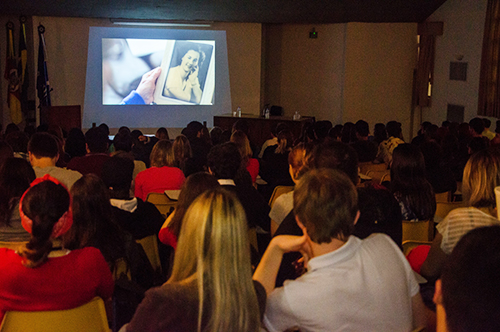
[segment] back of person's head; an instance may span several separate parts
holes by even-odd
[[[381,123],[377,123],[374,127],[374,141],[378,143],[379,143],[387,139],[387,133],[385,124]]]
[[[278,139],[278,144],[275,153],[280,154],[285,154],[290,151],[293,146],[294,141],[293,134],[290,130],[286,129],[285,129],[280,132],[279,132],[277,137]]]
[[[358,205],[357,192],[351,180],[341,171],[330,169],[316,169],[308,172],[301,178],[294,191],[294,212],[300,222],[304,225],[311,240],[316,243],[330,243],[333,238],[339,239],[345,241],[352,234],[358,211]]]
[[[16,203],[21,196],[29,187],[31,182],[35,180],[36,177],[33,169],[29,163],[25,159],[12,157],[6,159],[0,169],[0,224],[9,225],[13,210],[16,206]]]
[[[481,135],[485,128],[483,120],[480,118],[477,117],[470,120],[469,123],[470,128],[478,135]]]
[[[35,180],[23,196],[20,203],[20,209],[21,219],[23,226],[31,235],[30,241],[20,250],[20,254],[23,258],[23,264],[28,267],[33,268],[37,267],[45,262],[52,248],[52,240],[64,234],[71,226],[72,220],[70,208],[70,195],[66,188],[56,180],[47,175],[42,178]]]
[[[219,144],[222,144],[230,141],[231,133],[231,131],[229,130],[224,130],[221,134]]]
[[[24,129],[24,133],[29,137],[31,137],[31,135],[33,135],[36,131],[36,129],[34,125],[26,125]]]
[[[500,186],[500,152],[495,149],[485,149],[474,154],[470,157],[464,169],[463,178],[463,189],[464,200],[471,206],[479,208],[480,207],[485,207],[494,208],[496,205],[494,190],[495,186]]]
[[[94,127],[89,129],[85,134],[86,141],[88,148],[91,153],[103,153],[107,152],[109,139],[107,134],[102,128],[98,127]]]
[[[190,140],[191,140],[197,137],[199,132],[200,133],[203,129],[203,125],[198,121],[191,121],[183,131],[182,133]]]
[[[129,191],[133,177],[134,163],[131,159],[114,156],[104,162],[101,173],[101,179],[105,182],[106,187],[110,188],[110,194],[111,198],[122,199],[129,199]]]
[[[352,142],[352,137],[355,136],[355,131],[354,127],[355,127],[354,123],[350,122],[346,122],[343,127],[342,130],[341,138],[341,142],[346,143],[348,143],[347,144]]]
[[[319,121],[315,122],[314,126],[314,130],[317,140],[322,141],[327,137],[329,132],[332,127],[332,123],[331,122],[327,120],[322,120],[324,121]]]
[[[420,146],[420,149],[423,155],[425,163],[426,170],[432,169],[436,169],[440,166],[443,159],[443,150],[439,144],[434,141],[423,142]]]
[[[485,128],[488,129],[490,128],[491,124],[491,120],[490,120],[487,118],[482,118],[483,123]]]
[[[271,128],[271,132],[273,136],[277,137],[278,133],[282,131],[282,130],[289,129],[289,127],[286,123],[282,122],[279,122],[275,127]]]
[[[240,119],[235,122],[232,127],[232,132],[234,132],[238,130],[243,131],[247,136],[248,138],[249,132],[249,126],[248,121],[244,119]]]
[[[172,147],[175,161],[175,166],[180,168],[184,170],[186,161],[192,157],[192,153],[191,146],[187,137],[181,134],[175,138],[174,142]]]
[[[172,147],[172,143],[168,140],[159,140],[154,146],[151,152],[150,158],[150,162],[152,167],[160,167],[167,166],[172,167],[175,165],[175,161],[174,152]]]
[[[328,136],[332,139],[336,140],[340,140],[341,135],[343,127],[343,126],[344,125],[338,124],[329,130]]]
[[[302,175],[309,169],[308,161],[311,156],[314,147],[314,143],[300,143],[294,147],[290,152],[288,156],[288,162],[291,168],[291,175],[293,180],[295,181],[299,180]]]
[[[386,130],[389,137],[395,137],[399,138],[401,135],[402,130],[401,129],[401,125],[399,122],[395,121],[389,121],[386,126]]]
[[[160,140],[164,139],[169,140],[169,135],[167,129],[164,127],[160,127],[156,132],[154,136]]]
[[[187,177],[182,187],[172,219],[168,226],[171,232],[178,238],[182,224],[182,220],[187,210],[193,201],[199,196],[206,191],[213,188],[219,187],[219,184],[216,178],[208,173],[204,172],[198,172],[200,173],[195,173]]]
[[[393,159],[391,167],[391,191],[400,197],[407,207],[416,215],[419,220],[428,220],[433,217],[436,209],[435,195],[432,187],[425,175],[425,161],[422,153],[417,146],[410,144],[400,144],[393,150]]]
[[[447,120],[443,121],[442,120],[442,124],[441,127],[448,128],[451,124],[451,122]]]
[[[223,130],[219,127],[218,126],[214,126],[210,131],[210,136],[213,147],[214,146],[221,143],[220,140]]]
[[[470,155],[475,154],[475,153],[488,148],[490,143],[489,140],[482,136],[477,136],[471,138],[467,145],[469,152]]]
[[[13,132],[17,132],[21,130],[19,128],[16,124],[12,123],[10,123],[6,126],[5,130],[4,135],[7,135]]]
[[[356,133],[361,137],[368,137],[369,133],[369,126],[367,122],[363,120],[360,120],[356,122],[355,127]]]
[[[329,140],[316,146],[312,154],[311,168],[323,168],[336,169],[344,172],[351,180],[355,186],[358,182],[359,177],[358,174],[358,158],[357,154],[353,148],[347,144],[337,141]]]
[[[132,143],[132,138],[129,132],[124,130],[123,131],[119,131],[114,137],[113,142],[113,144],[115,151],[121,151],[130,152],[132,149],[133,141]]]
[[[65,151],[71,158],[75,157],[82,156],[86,155],[86,141],[85,136],[80,128],[72,128],[69,132],[67,138],[65,142]]]
[[[497,286],[500,279],[500,240],[500,225],[475,229],[466,234],[457,244],[445,263],[441,278],[442,302],[446,315],[446,324],[449,332],[500,331],[500,287]]]
[[[184,280],[195,280],[198,286],[199,302],[198,331],[259,331],[260,322],[257,299],[252,281],[246,219],[244,210],[237,198],[231,193],[221,188],[217,188],[205,192],[194,201],[187,211],[183,219],[181,233],[175,253],[174,263],[171,277],[167,283],[180,282]],[[206,326],[201,326],[203,317],[211,317]],[[210,303],[210,306],[204,306],[203,303]],[[210,312],[203,312],[206,308]]]
[[[207,157],[207,165],[212,174],[218,179],[234,179],[241,165],[241,156],[237,147],[233,142],[228,142],[212,147]]]
[[[18,152],[27,153],[27,147],[29,139],[27,135],[24,132],[18,131],[9,134],[5,136],[5,139],[6,143],[10,145],[13,151],[14,152]]]
[[[28,152],[35,156],[37,158],[43,158],[45,157],[50,158],[54,158],[58,156],[59,150],[58,143],[56,139],[50,134],[42,132],[39,132],[32,135],[28,144]]]
[[[246,165],[246,163],[252,156],[252,151],[250,145],[250,143],[246,135],[243,131],[237,130],[232,133],[230,140],[230,142],[232,142],[237,146],[244,164]]]
[[[106,123],[102,123],[97,127],[99,128],[107,135],[105,136],[109,136],[110,132],[109,127]]]
[[[73,184],[71,189],[73,217],[73,224],[70,230],[63,237],[64,247],[71,250],[78,249],[89,246],[94,246],[100,250],[107,261],[113,261],[119,257],[113,257],[113,247],[123,247],[119,240],[119,233],[118,228],[113,220],[113,216],[108,189],[102,180],[94,174],[86,174]]]

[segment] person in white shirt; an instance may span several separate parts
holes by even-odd
[[[268,331],[281,331],[297,327],[302,331],[408,331],[426,324],[426,316],[417,281],[407,261],[395,243],[387,235],[377,234],[363,240],[351,235],[359,214],[357,203],[357,192],[351,180],[341,171],[329,169],[317,169],[306,173],[298,183],[294,192],[294,210],[297,222],[303,231],[303,236],[280,235],[273,238],[262,258],[254,274],[254,278],[264,286],[268,294],[264,324]],[[301,251],[308,271],[296,280],[286,281],[283,287],[275,288],[275,280],[283,254],[292,251]]]

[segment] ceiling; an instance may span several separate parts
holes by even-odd
[[[2,0],[0,4],[0,14],[5,15],[22,15],[103,18],[145,19],[150,20],[236,22],[272,23],[331,23],[354,22],[422,22],[447,0]]]

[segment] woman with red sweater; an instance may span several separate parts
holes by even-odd
[[[185,177],[181,169],[174,167],[175,163],[175,159],[173,151],[172,144],[169,140],[160,140],[155,145],[152,150],[150,157],[150,161],[151,167],[139,173],[135,179],[135,196],[146,202],[147,195],[152,192],[158,193],[162,193],[166,190],[179,190],[184,182]]]
[[[20,213],[22,225],[31,235],[31,240],[17,251],[0,247],[0,307],[0,322],[6,311],[38,311],[70,309],[85,304],[97,295],[106,300],[112,296],[114,284],[111,273],[106,262],[98,249],[88,248],[70,251],[61,247],[54,246],[53,242],[70,229],[72,222],[72,213],[70,207],[70,196],[68,190],[57,180],[47,175],[42,178],[36,179],[22,197],[20,203]]]

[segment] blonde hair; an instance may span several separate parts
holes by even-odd
[[[193,202],[187,211],[182,223],[181,234],[175,254],[174,263],[172,274],[167,283],[185,283],[196,280],[198,288],[199,296],[198,331],[202,330],[202,317],[209,317],[204,324],[203,331],[259,331],[260,321],[257,299],[252,280],[250,261],[249,245],[247,237],[247,225],[244,210],[235,196],[222,188],[217,188],[204,193]],[[203,303],[209,303],[210,307],[204,308]]]
[[[463,189],[464,200],[471,206],[478,208],[485,207],[489,208],[491,213],[496,206],[496,202],[494,188],[500,185],[500,152],[493,149],[486,149],[473,154],[469,159],[464,169],[463,178]]]
[[[233,132],[230,138],[230,142],[233,142],[237,146],[239,151],[242,158],[242,162],[245,166],[245,168],[248,161],[252,156],[252,152],[248,138],[244,132],[240,130],[235,130],[237,131]]]
[[[172,143],[168,140],[159,140],[154,146],[151,153],[150,158],[150,163],[152,167],[160,167],[167,166],[171,167],[175,166],[175,160],[172,147]]]

